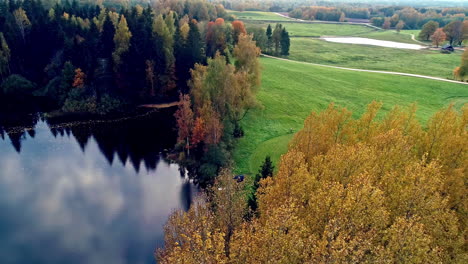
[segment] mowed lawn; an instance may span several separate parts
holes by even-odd
[[[333,36],[351,36],[360,35],[377,31],[374,29],[366,26],[360,25],[338,24],[307,23],[296,23],[287,22],[281,23],[287,30],[291,37],[310,37]],[[275,23],[270,23],[258,22],[254,23],[248,22],[250,23],[246,23],[247,27],[255,25],[260,26],[266,29],[269,23],[274,29]]]
[[[416,101],[418,108],[418,118],[422,121],[427,121],[436,111],[452,102],[458,107],[468,102],[468,86],[464,85],[408,77],[338,70],[266,58],[262,58],[263,72],[263,81],[262,88],[258,95],[258,99],[263,107],[250,111],[241,123],[246,135],[240,140],[233,156],[236,162],[236,172],[254,175],[267,155],[271,155],[276,167],[280,156],[287,151],[288,144],[294,133],[300,130],[306,117],[313,111],[322,111],[332,102],[341,107],[346,107],[353,112],[356,117],[364,111],[367,105],[374,100],[384,102],[383,111],[389,111],[394,105],[407,106]]]
[[[460,65],[462,51],[457,51],[451,54],[442,54],[441,52],[432,50],[414,50],[389,48],[374,46],[351,44],[333,43],[318,39],[306,38],[291,38],[291,47],[289,59],[307,62],[362,69],[392,71],[417,74],[453,79],[453,70]]]
[[[281,21],[287,21],[291,19],[289,19],[278,15],[272,12],[249,11],[242,11],[244,12],[237,11],[233,11],[229,10],[228,13],[235,16],[237,18],[235,19],[244,20],[254,20]]]

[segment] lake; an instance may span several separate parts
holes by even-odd
[[[3,120],[3,127],[0,131],[0,258],[1,264],[38,263],[114,263],[156,263],[153,254],[156,248],[163,246],[163,226],[174,209],[188,209],[197,189],[185,176],[178,166],[165,160],[163,152],[173,146],[176,138],[172,113],[164,112],[144,114],[139,117],[119,120],[85,123],[52,124],[40,119],[37,115],[26,115],[17,119]]]

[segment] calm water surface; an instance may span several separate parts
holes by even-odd
[[[187,209],[197,190],[180,172],[177,164],[169,164],[160,153],[164,148],[171,148],[175,139],[170,116],[161,117],[159,112],[156,116],[152,115],[124,121],[63,127],[47,124],[34,116],[30,117],[32,130],[0,132],[0,264],[33,263],[136,263],[155,263],[153,253],[155,248],[163,246],[163,227],[170,213],[176,208]]]

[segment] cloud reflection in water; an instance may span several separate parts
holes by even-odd
[[[163,227],[169,214],[176,208],[188,208],[196,188],[180,176],[178,165],[166,163],[162,158],[157,162],[155,170],[141,170],[137,172],[130,162],[109,164],[94,138],[90,139],[84,152],[77,141],[71,135],[53,137],[45,123],[40,122],[36,128],[36,137],[23,140],[20,154],[15,150],[7,139],[0,141],[0,259],[2,263],[137,263],[154,263],[152,254],[155,248],[162,245]]]

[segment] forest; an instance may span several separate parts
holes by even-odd
[[[234,182],[229,168],[222,170],[208,196],[196,202],[188,212],[176,212],[170,217],[165,234],[165,248],[158,251],[157,257],[160,263],[423,263],[466,263],[466,246],[467,210],[466,195],[468,140],[467,130],[468,107],[458,111],[452,106],[442,109],[424,125],[416,120],[416,105],[407,108],[395,107],[385,115],[380,114],[382,103],[372,102],[360,118],[355,119],[349,110],[331,105],[321,113],[314,112],[305,120],[303,129],[295,135],[286,154],[282,156],[278,171],[272,176],[273,167],[267,158],[255,180],[253,192],[243,183]]]
[[[210,4],[205,1],[163,1],[157,3],[157,8],[151,5],[116,5],[113,1],[96,4],[91,0],[81,4],[76,0],[51,4],[43,3],[39,0],[21,0],[0,1],[0,69],[1,83],[0,99],[7,108],[17,108],[22,100],[34,98],[46,99],[63,113],[90,113],[102,115],[125,110],[139,104],[176,101],[181,93],[186,94],[189,90],[188,82],[191,78],[190,70],[197,64],[205,64],[219,52],[228,64],[231,60],[240,35],[246,33],[242,22],[232,20],[221,5]]]
[[[172,202],[156,193],[165,183],[158,182],[158,165],[175,168],[177,179],[186,186],[196,185],[196,197],[179,210],[172,208],[164,230],[142,230],[164,234],[164,244],[149,257],[161,264],[188,263],[228,264],[243,263],[467,263],[468,106],[465,86],[468,75],[468,49],[462,52],[460,66],[453,70],[453,79],[393,72],[385,68],[374,71],[295,60],[294,54],[300,47],[297,38],[314,41],[333,47],[317,36],[296,37],[292,52],[290,33],[299,25],[307,30],[339,27],[342,23],[300,23],[281,14],[267,13],[265,17],[275,16],[278,20],[265,19],[259,23],[237,20],[232,10],[258,10],[287,13],[297,19],[345,22],[360,19],[384,29],[397,28],[392,37],[402,39],[402,29],[420,29],[419,41],[433,41],[438,54],[440,44],[462,45],[468,38],[467,8],[411,7],[341,3],[335,6],[328,1],[289,1],[127,0],[101,1],[55,0],[0,0],[0,141],[10,138],[13,153],[1,158],[7,166],[23,155],[30,155],[15,164],[25,171],[22,162],[31,163],[32,149],[47,145],[47,140],[60,140],[73,136],[78,158],[84,156],[89,146],[99,149],[107,166],[138,173],[128,181],[140,184],[125,190],[125,181],[110,172],[106,182],[102,166],[77,174],[81,190],[72,183],[56,192],[63,201],[78,200],[74,214],[91,216],[85,227],[94,225],[93,213],[97,207],[94,195],[98,189],[85,189],[100,181],[106,189],[116,188],[115,196],[101,195],[105,226],[128,228],[120,238],[133,244],[114,251],[113,241],[97,241],[97,229],[86,230],[91,239],[80,241],[93,247],[89,252],[100,251],[93,244],[111,244],[112,254],[123,255],[123,262],[133,260],[127,248],[143,246],[128,238],[139,223],[162,225],[169,214],[161,215],[153,203],[155,198],[168,203]],[[150,197],[135,203],[145,213],[129,216],[126,195]],[[51,211],[50,218],[43,217],[48,227],[54,223],[56,196],[33,210]],[[365,56],[353,56],[353,49],[369,49],[348,45],[336,49],[334,56],[347,52],[357,61]],[[342,30],[376,30],[370,25],[345,25]],[[86,211],[80,202],[88,193],[91,211]],[[40,138],[35,132],[49,130],[53,136]],[[2,189],[14,180],[0,177]],[[128,223],[113,226],[124,216],[130,218]],[[403,106],[387,105],[383,101],[400,102]],[[58,158],[43,166],[64,162]],[[72,226],[70,221],[62,225],[68,229]],[[244,146],[238,157],[234,151]],[[154,106],[171,105],[164,110]],[[46,186],[37,193],[48,192]],[[421,54],[411,50],[412,57]]]

